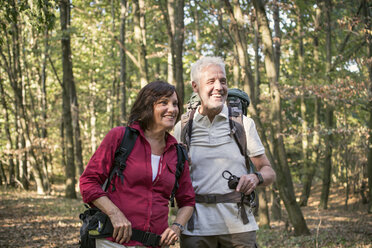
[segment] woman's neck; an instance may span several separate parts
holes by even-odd
[[[166,144],[165,139],[166,132],[164,130],[160,131],[154,130],[145,130],[144,133],[144,135],[146,139],[149,143],[151,147],[151,153],[155,155],[162,155]]]

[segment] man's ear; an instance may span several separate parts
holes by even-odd
[[[195,81],[192,81],[191,85],[192,83],[192,88],[195,93],[198,93],[198,85]]]

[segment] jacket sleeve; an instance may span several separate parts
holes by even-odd
[[[195,206],[195,195],[190,176],[189,167],[188,161],[185,161],[184,169],[182,174],[179,180],[179,186],[175,196],[178,208],[180,208],[186,206]]]
[[[115,152],[117,148],[120,144],[124,134],[124,127],[116,127],[109,131],[94,154],[93,155],[87,165],[83,173],[80,178],[80,191],[84,202],[89,203],[98,198],[107,195],[107,192],[103,191],[101,187],[110,173],[110,170],[114,160]]]

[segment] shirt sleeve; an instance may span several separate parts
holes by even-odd
[[[259,136],[254,122],[253,119],[243,116],[243,122],[247,140],[247,153],[249,157],[253,157],[264,154],[265,153],[265,149],[261,141]]]
[[[185,161],[184,169],[182,174],[179,180],[179,186],[175,196],[177,203],[178,208],[180,208],[186,206],[190,206],[194,207],[195,205],[195,195],[190,176],[189,167],[188,161]]]
[[[124,127],[116,127],[109,131],[94,154],[93,155],[87,165],[83,173],[80,178],[80,191],[84,202],[89,203],[98,198],[107,195],[106,191],[102,190],[102,186],[108,176],[115,157],[115,152],[117,148],[120,144],[124,134]]]
[[[177,142],[181,142],[181,121],[179,121],[175,126],[173,136],[176,138]]]

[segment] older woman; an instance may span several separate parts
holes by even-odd
[[[165,246],[173,244],[177,241],[184,226],[192,214],[195,203],[193,190],[190,178],[188,165],[186,160],[184,169],[179,181],[179,186],[175,196],[179,209],[174,223],[168,227],[168,203],[175,181],[175,175],[177,160],[176,139],[167,132],[172,129],[179,118],[180,102],[174,86],[162,81],[155,81],[141,89],[132,108],[129,119],[129,126],[139,131],[139,135],[134,146],[126,162],[127,166],[123,172],[124,178],[123,183],[119,177],[114,177],[115,191],[110,185],[106,193],[101,187],[108,176],[114,159],[115,152],[120,144],[125,132],[125,127],[115,127],[105,137],[97,150],[90,160],[84,172],[80,178],[80,188],[84,202],[93,204],[109,216],[114,228],[113,236],[109,238],[96,240],[96,247],[117,247],[140,246],[144,244],[131,240],[132,228],[161,235],[160,245]]]

